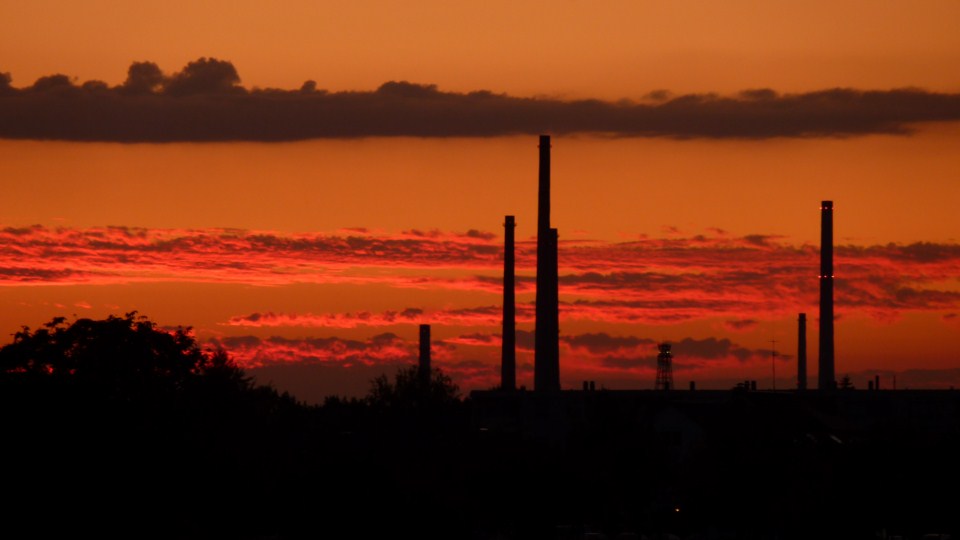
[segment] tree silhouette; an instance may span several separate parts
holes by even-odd
[[[309,410],[271,387],[255,386],[225,351],[203,351],[187,328],[166,329],[133,312],[100,320],[55,318],[36,330],[24,327],[10,344],[0,348],[0,409],[8,413],[1,432],[0,460],[5,466],[4,489],[14,497],[7,514],[18,525],[34,531],[53,516],[51,523],[70,523],[71,530],[114,528],[115,532],[146,526],[165,537],[176,531],[188,531],[182,537],[204,537],[211,528],[233,537],[253,519],[243,511],[245,503],[258,497],[279,497],[277,477],[293,474],[295,444]]]
[[[68,379],[77,383],[97,387],[107,395],[130,398],[183,391],[201,381],[214,382],[240,390],[250,388],[250,381],[225,352],[203,352],[190,332],[190,328],[178,327],[170,331],[162,329],[145,317],[131,311],[122,317],[110,316],[103,320],[79,319],[68,325],[65,317],[56,317],[35,332],[26,327],[14,335],[14,342],[0,349],[0,371],[8,376],[19,374],[34,378]]]
[[[385,374],[375,378],[371,382],[371,388],[367,397],[367,402],[374,407],[397,408],[407,408],[441,407],[458,403],[460,395],[459,388],[451,379],[438,368],[432,368],[430,380],[425,386],[419,375],[419,369],[417,365],[412,365],[399,369],[392,382]]]

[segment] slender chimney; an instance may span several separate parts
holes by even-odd
[[[515,263],[514,230],[516,225],[514,216],[507,215],[504,224],[505,231],[503,295],[502,348],[501,371],[501,389],[505,391],[512,391],[516,389],[516,361],[515,348],[516,338],[515,315]]]
[[[807,388],[807,365],[806,342],[806,314],[800,312],[798,322],[798,349],[797,356],[798,360],[797,365],[798,372],[797,379],[797,390],[803,393]]]
[[[539,148],[539,184],[537,248],[535,347],[534,386],[535,391],[558,391],[560,387],[559,382],[559,350],[557,262],[557,238],[556,229],[550,229],[550,136],[541,134]]]
[[[549,135],[540,135],[539,140],[539,172],[538,195],[538,256],[540,245],[540,231],[545,233],[550,229],[551,191],[551,173],[550,169],[551,159],[551,144]]]
[[[424,388],[429,384],[431,376],[431,327],[427,324],[421,324],[419,327],[419,357],[418,376],[421,384]]]
[[[820,285],[819,344],[818,389],[827,391],[836,389],[834,354],[834,315],[833,292],[834,285],[833,258],[833,201],[823,201],[821,207],[821,259],[819,281]]]

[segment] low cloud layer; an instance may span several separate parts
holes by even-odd
[[[642,101],[563,100],[549,97],[519,97],[482,90],[468,93],[446,92],[434,86],[393,80],[372,91],[327,92],[308,80],[298,90],[250,89],[241,86],[239,72],[229,61],[202,58],[169,75],[152,62],[134,62],[123,85],[112,87],[101,81],[76,82],[63,73],[42,77],[29,86],[13,87],[11,74],[0,72],[0,137],[15,139],[133,142],[210,141],[287,141],[317,138],[348,138],[377,136],[474,137],[545,133],[559,134],[586,133],[638,137],[765,139],[779,137],[831,137],[886,133],[907,134],[916,123],[960,120],[960,94],[935,93],[917,89],[869,90],[839,88],[796,94],[779,94],[769,89],[746,90],[735,96],[650,94]]]
[[[374,377],[417,362],[417,339],[408,340],[391,333],[381,333],[365,339],[348,339],[335,337],[294,339],[275,337],[238,336],[211,340],[208,345],[225,349],[261,383],[270,383],[308,402],[322,402],[327,395],[361,396],[366,394]],[[561,335],[563,388],[578,388],[583,380],[597,380],[601,385],[619,388],[652,388],[656,371],[657,341],[646,337],[589,333]],[[770,350],[752,349],[725,338],[709,337],[697,338],[687,337],[673,342],[673,365],[675,374],[685,381],[695,376],[699,388],[730,388],[743,379],[732,379],[730,374],[748,365],[769,367]],[[473,333],[433,341],[433,361],[465,391],[492,388],[499,384],[500,335],[495,333]],[[838,377],[848,375],[857,388],[866,388],[868,381],[879,375],[883,388],[949,388],[960,386],[960,368],[899,370],[871,369],[838,373]],[[518,336],[518,374],[522,383],[532,380],[532,332],[521,331]],[[777,355],[787,373],[792,366],[790,357]],[[788,388],[792,382],[789,373],[777,381]]]
[[[234,336],[211,339],[207,345],[227,350],[241,365],[266,382],[276,382],[279,386],[297,388],[317,400],[317,389],[304,386],[295,374],[311,374],[328,380],[317,384],[328,394],[361,395],[369,386],[369,378],[417,362],[418,344],[416,340],[407,340],[393,333],[381,333],[365,339],[348,339],[336,337],[294,339],[279,337]],[[573,378],[587,376],[600,380],[623,376],[652,379],[656,369],[657,341],[646,337],[616,336],[605,333],[560,335],[566,386],[575,386],[579,381]],[[500,335],[495,333],[474,333],[433,340],[432,359],[465,390],[490,388],[499,384]],[[749,349],[723,338],[708,337],[700,339],[688,337],[673,343],[675,371],[682,372],[710,366],[738,365],[757,360],[766,361],[767,351]],[[518,369],[523,379],[530,378],[533,359],[533,332],[520,330],[517,335]],[[331,381],[338,381],[339,387],[329,385]]]

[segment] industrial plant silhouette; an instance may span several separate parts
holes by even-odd
[[[535,337],[533,390],[517,386],[514,216],[505,216],[501,377],[499,387],[458,398],[458,389],[431,361],[431,326],[419,326],[419,361],[392,378],[378,376],[365,400],[332,398],[313,408],[252,382],[224,356],[206,356],[185,332],[171,336],[133,314],[100,322],[54,320],[43,329],[18,333],[14,343],[0,349],[0,403],[8,413],[0,455],[5,464],[6,529],[41,536],[59,532],[186,538],[272,538],[669,539],[945,538],[960,533],[957,488],[960,484],[960,396],[954,391],[881,390],[879,377],[861,391],[835,381],[834,324],[833,202],[821,202],[818,388],[808,388],[806,314],[798,314],[796,388],[758,392],[756,381],[746,380],[729,390],[679,389],[673,379],[671,343],[658,344],[656,380],[647,389],[605,390],[586,380],[579,389],[561,389],[558,232],[550,222],[550,136],[541,135],[539,147]]]
[[[944,449],[957,450],[960,439],[960,396],[954,391],[880,391],[879,375],[862,391],[855,391],[847,379],[837,388],[834,343],[833,200],[820,202],[819,336],[816,390],[811,392],[807,382],[806,313],[798,313],[796,387],[788,390],[757,391],[757,381],[746,380],[730,390],[698,390],[691,380],[688,392],[674,385],[671,343],[660,343],[653,389],[597,390],[594,381],[583,381],[582,390],[561,390],[558,259],[558,231],[550,223],[550,136],[541,134],[539,148],[535,330],[533,392],[517,389],[514,252],[515,215],[504,216],[503,324],[500,387],[470,392],[471,427],[482,433],[484,442],[500,451],[509,448],[530,453],[500,455],[504,468],[518,474],[514,479],[491,473],[504,483],[491,496],[513,501],[504,508],[545,504],[552,509],[564,508],[564,495],[540,493],[541,500],[512,500],[506,491],[528,481],[546,491],[557,490],[586,508],[594,494],[607,504],[636,506],[630,511],[594,508],[593,526],[582,520],[565,528],[557,520],[564,512],[546,512],[557,529],[536,529],[544,537],[600,537],[599,532],[631,539],[640,530],[661,537],[669,531],[695,538],[881,538],[935,531],[959,532],[960,514],[949,509],[957,484],[942,484],[935,479],[960,480],[959,467]],[[543,469],[542,459],[572,457],[577,464],[592,463],[586,478],[562,475],[570,463],[552,463],[557,469]],[[421,330],[421,370],[429,370],[428,346],[422,340],[430,334]],[[510,467],[518,461],[545,476],[523,475],[528,469]],[[897,469],[894,480],[878,471]],[[952,495],[940,496],[940,489],[949,489]]]
[[[534,371],[534,391],[543,394],[560,392],[559,318],[558,229],[551,227],[551,140],[549,135],[540,135],[539,147],[535,330]],[[836,390],[834,355],[834,331],[833,216],[833,201],[821,201],[821,238],[819,283],[820,287],[818,389],[822,394]],[[516,225],[515,215],[506,215],[504,219],[504,249],[501,378],[499,393],[516,391],[516,323],[514,230]],[[671,344],[663,343],[658,346],[657,371],[654,388],[663,391],[676,390],[673,379]],[[806,335],[806,313],[799,313],[798,325],[797,368],[796,389],[800,392],[807,390]],[[421,370],[429,371],[429,343],[423,344],[424,336],[429,340],[429,328],[421,325]],[[744,381],[743,388],[756,390],[756,381]],[[592,381],[585,381],[584,390],[590,390]],[[696,389],[695,383],[691,382],[691,391]]]

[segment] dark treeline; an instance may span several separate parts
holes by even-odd
[[[465,399],[439,369],[424,388],[413,365],[391,378],[374,379],[366,399],[329,399],[321,406],[307,406],[271,388],[255,384],[222,352],[203,351],[185,328],[170,332],[133,313],[98,321],[57,319],[35,331],[25,329],[0,351],[0,402],[4,406],[3,450],[6,529],[44,533],[57,530],[137,537],[406,538],[582,538],[588,533],[676,534],[682,538],[877,538],[884,530],[917,538],[929,532],[960,532],[955,508],[959,484],[957,397],[951,393],[930,394],[934,401],[912,400],[906,409],[877,392],[841,391],[838,399],[798,399],[793,395],[741,391],[672,393],[567,392],[546,399],[529,392],[484,392]]]

